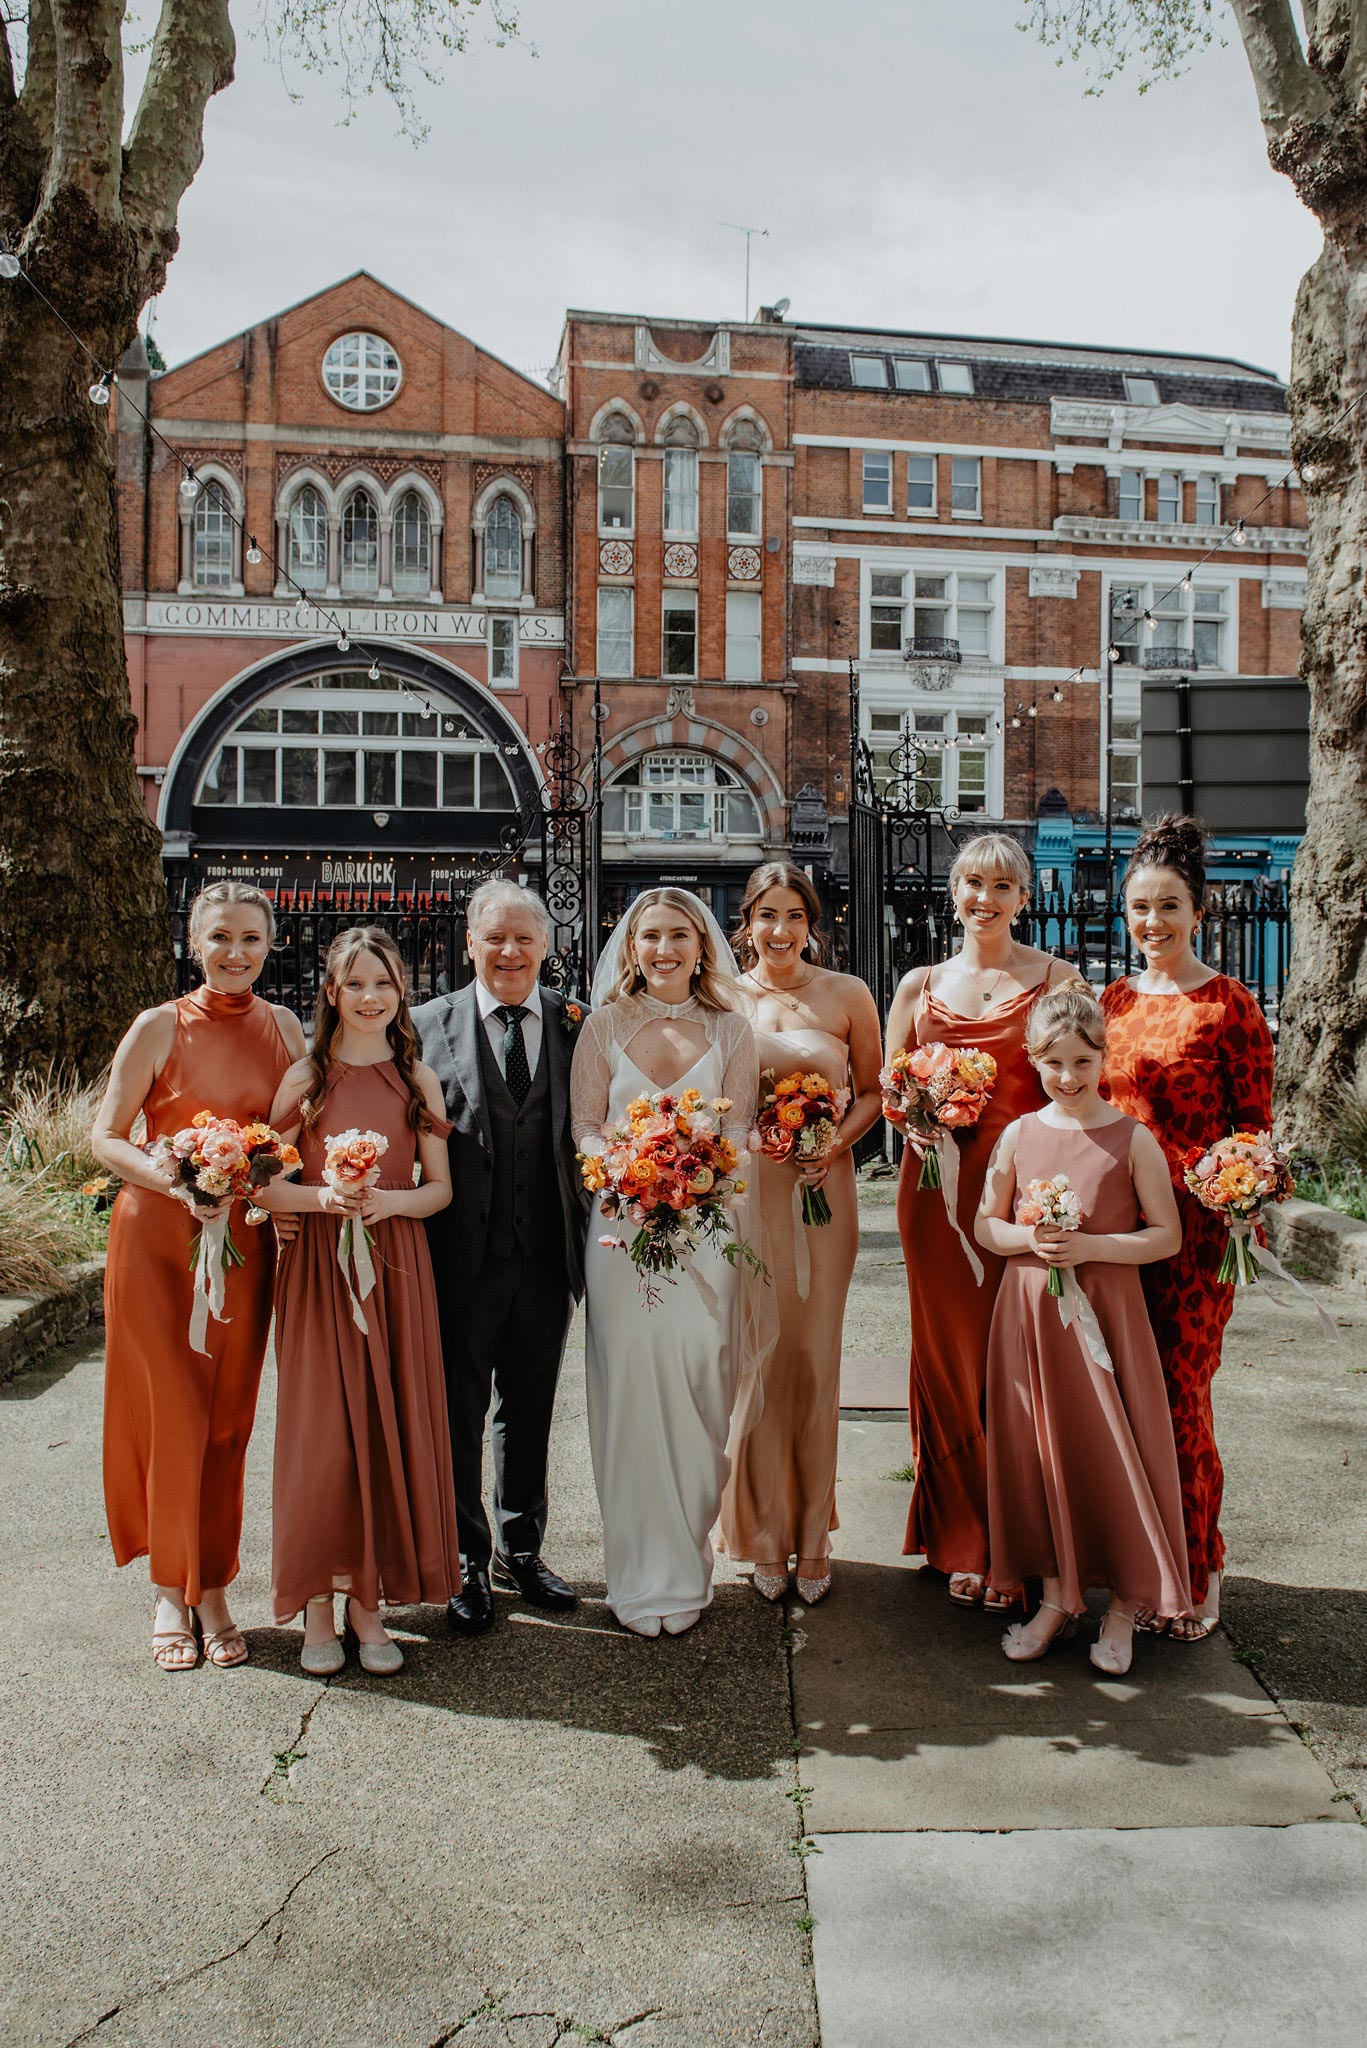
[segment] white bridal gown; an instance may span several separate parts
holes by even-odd
[[[622,1623],[702,1609],[712,1601],[712,1531],[729,1471],[726,1444],[740,1374],[742,1277],[711,1243],[703,1243],[675,1275],[676,1285],[661,1282],[662,1301],[649,1311],[640,1293],[636,1269],[624,1252],[599,1243],[618,1234],[619,1223],[603,1218],[595,1204],[590,1216],[586,1259],[588,1419],[593,1466],[603,1524],[608,1605]],[[629,1102],[657,1087],[630,1059],[630,1043],[654,1017],[684,1015],[706,1027],[711,1041],[701,1057],[669,1086],[672,1093],[696,1087],[705,1099],[730,1098],[722,1128],[743,1153],[755,1111],[759,1071],[754,1039],[745,1019],[692,1004],[672,1006],[641,996],[615,999],[591,1013],[576,1048],[572,1080],[572,1124],[579,1144],[594,1147],[604,1121],[624,1116]],[[745,1205],[733,1220],[745,1238]],[[635,1227],[623,1219],[620,1234],[628,1239]]]

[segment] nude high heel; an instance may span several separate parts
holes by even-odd
[[[1037,1614],[1047,1609],[1064,1617],[1063,1621],[1043,1642],[1031,1643],[1027,1637],[1027,1624],[1017,1623],[1010,1626],[1001,1637],[1001,1646],[1008,1659],[1019,1662],[1040,1660],[1059,1640],[1073,1636],[1076,1631],[1076,1618],[1071,1612],[1050,1601],[1041,1601]]]

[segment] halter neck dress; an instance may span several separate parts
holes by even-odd
[[[828,1225],[805,1226],[793,1204],[800,1177],[796,1166],[760,1155],[756,1162],[764,1238],[778,1318],[778,1340],[762,1376],[760,1414],[738,1437],[722,1507],[721,1546],[732,1558],[767,1561],[828,1556],[830,1531],[838,1526],[835,1503],[842,1329],[847,1296],[858,1248],[857,1188],[852,1154],[841,1152],[823,1184],[833,1214]],[[794,1073],[818,1072],[836,1087],[849,1085],[849,1045],[836,1034],[807,1027],[780,1033],[756,1033],[759,1065],[777,1080]],[[805,1297],[800,1289],[798,1233],[804,1242],[809,1281]]]
[[[909,1145],[902,1160],[897,1209],[909,1288],[911,1331],[909,1422],[916,1474],[904,1547],[944,1573],[986,1574],[988,1564],[985,1423],[986,1363],[990,1325],[1004,1261],[979,1247],[985,1277],[976,1284],[960,1238],[951,1225],[942,1191],[917,1188],[921,1162]],[[957,1215],[970,1244],[992,1150],[1007,1124],[1046,1101],[1024,1047],[1028,1015],[1051,979],[1008,998],[977,1019],[961,1016],[935,996],[931,968],[915,1007],[915,1042],[979,1048],[997,1060],[997,1080],[980,1123],[955,1135],[960,1167]]]
[[[128,1183],[114,1200],[105,1277],[106,1359],[103,1462],[106,1511],[115,1561],[121,1565],[147,1554],[153,1584],[184,1589],[188,1604],[197,1604],[205,1588],[229,1585],[238,1573],[245,1456],[253,1425],[270,1318],[276,1242],[270,1226],[244,1227],[242,1204],[233,1205],[232,1230],[245,1262],[225,1273],[225,1322],[209,1318],[206,1355],[191,1350],[188,1337],[193,1295],[191,1248],[198,1224],[183,1202]],[[277,1087],[292,1061],[270,1004],[251,993],[224,993],[204,986],[174,1002],[175,1030],[170,1055],[144,1101],[147,1142],[183,1129],[201,1109],[244,1122],[267,1119]]]

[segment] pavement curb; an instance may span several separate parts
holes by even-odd
[[[103,1316],[104,1256],[66,1268],[68,1285],[59,1292],[38,1297],[16,1296],[0,1297],[0,1385],[47,1352]]]
[[[1295,1260],[1315,1280],[1341,1285],[1367,1296],[1367,1224],[1341,1212],[1294,1197],[1263,1212],[1270,1246],[1282,1261]]]

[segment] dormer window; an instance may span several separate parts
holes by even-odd
[[[1127,375],[1123,378],[1126,402],[1132,405],[1147,407],[1157,407],[1160,402],[1157,384],[1152,378]]]
[[[855,388],[885,389],[888,385],[887,362],[881,355],[851,354],[850,363],[852,380]]]
[[[954,395],[972,395],[974,390],[972,366],[966,362],[937,360],[936,368],[941,392]]]

